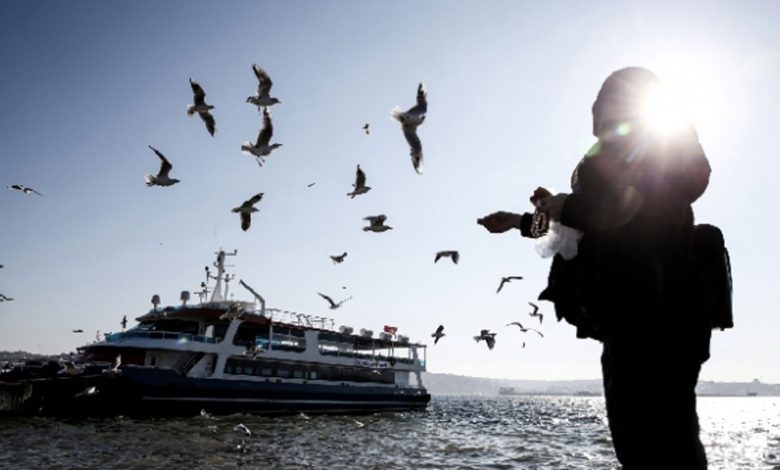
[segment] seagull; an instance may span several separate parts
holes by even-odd
[[[392,227],[384,225],[386,219],[386,215],[382,214],[383,215],[371,216],[366,216],[363,220],[369,220],[370,225],[363,228],[364,231],[382,232],[393,229]]]
[[[440,324],[434,333],[430,335],[435,338],[434,343],[435,346],[441,337],[446,336],[443,332],[444,326]]]
[[[120,323],[122,327],[123,331],[126,328],[127,324],[127,319],[126,315],[124,315],[122,321]]]
[[[310,188],[312,187],[317,183],[315,182],[311,182],[313,183],[310,183],[306,186]]]
[[[1,293],[0,294],[0,302],[11,301],[15,300],[14,299],[7,296]]]
[[[147,186],[170,186],[179,182],[180,180],[169,177],[169,173],[172,168],[171,164],[161,152],[150,145],[148,147],[158,156],[161,161],[160,168],[157,175],[146,174],[145,178]]]
[[[84,369],[80,367],[75,366],[75,365],[72,361],[68,361],[64,363],[64,368],[58,371],[58,375],[68,375],[72,376],[79,375],[84,373]]]
[[[259,83],[258,84],[256,95],[247,97],[246,102],[256,105],[258,108],[263,107],[268,107],[281,102],[276,98],[270,97],[270,91],[273,83],[269,75],[261,67],[254,63],[252,67],[255,75]]]
[[[24,192],[26,194],[35,194],[39,196],[43,196],[41,193],[32,188],[22,185],[18,184],[15,184],[7,186],[7,189],[11,190],[15,190]]]
[[[541,325],[543,319],[543,315],[542,313],[538,313],[539,307],[535,304],[531,302],[528,302],[530,306],[534,308],[533,312],[530,312],[529,315],[533,317],[538,317]]]
[[[283,145],[278,143],[270,144],[273,133],[273,125],[270,113],[267,108],[263,108],[263,125],[259,131],[255,143],[248,141],[241,145],[241,150],[244,152],[255,156],[258,164],[260,167],[265,161],[263,157],[269,156],[272,151]]]
[[[232,303],[226,310],[219,318],[221,320],[231,320],[237,318],[245,311],[240,307],[238,303]],[[242,284],[246,287],[246,285]]]
[[[452,251],[438,251],[435,257],[435,264],[439,259],[443,257],[450,257],[453,262],[453,263],[457,264],[459,260],[459,252],[454,250],[450,250]]]
[[[507,283],[513,280],[521,280],[524,278],[521,276],[508,276],[506,277],[502,277],[500,284],[496,292],[497,293],[499,293],[503,287],[505,283]]]
[[[252,435],[252,431],[246,426],[242,423],[240,423],[234,427],[234,431],[238,431],[243,432],[247,435],[251,436]]]
[[[474,339],[477,343],[481,340],[485,340],[488,347],[491,351],[495,345],[495,339],[496,333],[491,333],[488,329],[484,329],[480,331],[480,336],[474,336]]]
[[[544,335],[541,332],[535,329],[531,328],[527,328],[523,326],[520,322],[511,322],[506,325],[507,326],[515,325],[518,326],[521,331],[521,332],[526,333],[524,332],[532,331],[538,333],[543,339]]]
[[[325,295],[321,293],[317,293],[330,304],[330,309],[334,310],[338,308],[347,301],[351,299],[352,297],[347,298],[337,303],[333,301],[330,297]]]
[[[120,367],[122,363],[122,361],[121,354],[118,354],[115,359],[113,366],[109,368],[102,370],[102,373],[106,375],[116,375],[121,374]]]
[[[209,111],[215,107],[205,103],[205,93],[201,86],[190,78],[189,80],[194,96],[193,100],[195,104],[188,106],[187,113],[190,117],[197,112],[205,124],[207,129],[211,136],[214,136],[215,132],[215,122],[214,118]]]
[[[366,181],[366,176],[358,163],[356,171],[355,183],[353,185],[354,189],[351,193],[347,193],[353,200],[355,196],[367,193],[371,188],[371,187],[365,185]]]
[[[358,428],[361,428],[365,426],[366,425],[362,422],[353,418],[349,417],[349,421],[350,419],[354,425]]]
[[[427,110],[427,92],[423,84],[424,83],[420,83],[417,91],[417,104],[404,113],[397,105],[391,112],[391,117],[397,120],[401,123],[404,135],[410,147],[410,153],[415,171],[419,174],[422,174],[423,160],[422,147],[416,131],[417,127],[422,124],[425,118]]]
[[[347,255],[347,252],[342,253],[344,254],[338,255],[331,255],[330,257],[334,263],[334,264],[338,264],[343,262]]]
[[[264,193],[258,193],[258,194],[247,200],[243,202],[241,206],[232,209],[232,212],[236,213],[240,213],[241,219],[241,227],[243,231],[247,231],[249,229],[251,222],[251,213],[259,211],[253,206],[257,203],[260,202],[263,197]]]
[[[82,329],[75,329],[71,331],[74,333],[82,333],[85,331]]]
[[[90,396],[96,394],[98,391],[96,386],[91,386],[78,393],[74,395],[74,398],[77,398],[85,396]]]
[[[369,123],[366,123],[362,128],[367,136],[368,135],[370,134],[370,128]]]

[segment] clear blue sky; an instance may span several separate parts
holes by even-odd
[[[600,345],[576,339],[570,325],[555,322],[551,304],[543,303],[545,338],[523,337],[502,325],[514,320],[530,322],[527,305],[545,285],[548,264],[520,234],[489,235],[474,220],[497,209],[527,211],[527,196],[538,184],[566,191],[571,170],[593,141],[589,109],[602,80],[614,69],[630,65],[649,66],[669,81],[682,84],[696,105],[701,140],[714,168],[709,189],[694,207],[698,220],[723,227],[731,251],[735,281],[735,330],[714,333],[711,360],[703,367],[702,379],[780,381],[777,219],[780,80],[780,2],[556,2],[472,1],[380,2],[376,1],[196,2],[3,1],[0,5],[0,142],[0,184],[27,184],[46,195],[42,199],[4,190],[0,195],[0,292],[17,300],[0,304],[0,350],[69,351],[101,332],[116,331],[123,315],[134,317],[147,311],[152,293],[174,305],[182,289],[195,290],[216,249],[239,249],[234,272],[264,295],[270,306],[319,315],[332,314],[315,292],[355,297],[334,314],[337,323],[380,330],[384,324],[398,325],[400,333],[431,343],[429,335],[441,322],[448,336],[428,351],[429,370],[482,376],[545,379],[598,378]],[[251,63],[261,64],[273,78],[275,141],[283,144],[261,169],[239,150],[242,142],[255,139],[261,118],[245,100],[256,88]],[[425,174],[415,175],[400,128],[388,115],[393,106],[411,107],[420,80],[429,89],[429,117],[419,131],[425,154]],[[211,139],[199,118],[186,116],[190,77],[202,83],[217,122],[217,136]],[[159,165],[148,144],[166,153],[181,184],[168,188],[146,188],[142,177]],[[266,195],[246,234],[230,209],[259,191]],[[372,191],[353,200],[347,199],[357,163],[366,171]],[[380,234],[362,232],[363,216],[384,213],[394,230]],[[483,327],[499,332],[493,352],[470,339]],[[436,250],[460,249],[461,264],[432,263]],[[496,296],[495,290],[502,275],[525,275]],[[658,316],[659,348],[674,321]],[[334,266],[327,255],[349,252],[346,263]],[[366,137],[359,128],[370,121],[373,133]]]

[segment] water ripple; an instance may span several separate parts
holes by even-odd
[[[141,469],[194,467],[220,469],[288,468],[293,469],[341,468],[392,469],[420,468],[445,469],[613,469],[616,465],[601,397],[435,397],[426,413],[384,413],[356,416],[299,415],[282,417],[262,417],[246,415],[216,416],[204,415],[190,418],[137,420],[122,417],[108,420],[58,420],[47,418],[5,418],[0,427],[0,468],[12,462],[12,468],[90,469],[94,468]],[[780,416],[776,411],[780,398],[708,398],[698,399],[703,439],[712,468],[740,469],[767,468],[780,469]],[[234,429],[239,423],[252,431],[251,435]]]

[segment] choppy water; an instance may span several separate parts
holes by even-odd
[[[128,469],[153,468],[498,468],[557,469],[616,469],[602,397],[516,397],[434,397],[427,412],[405,413],[386,413],[358,416],[292,416],[271,418],[243,415],[156,420],[109,419],[68,421],[46,418],[0,419],[0,467],[17,469],[116,468]],[[712,469],[780,469],[780,398],[757,397],[731,398],[706,397],[698,399],[702,436]],[[251,436],[233,429],[241,422],[253,432]]]

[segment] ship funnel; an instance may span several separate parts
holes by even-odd
[[[160,298],[160,296],[156,294],[155,293],[152,297],[151,302],[153,305],[155,312],[157,309],[157,308],[161,301]]]
[[[180,295],[180,300],[182,301],[182,305],[185,305],[185,307],[187,303],[190,299],[190,292],[185,290],[186,291],[182,291]]]

